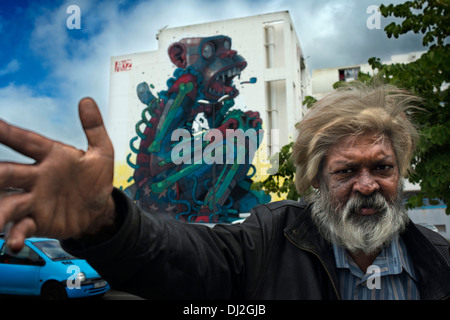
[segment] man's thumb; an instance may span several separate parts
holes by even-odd
[[[105,127],[103,121],[100,111],[97,105],[93,99],[89,98],[85,98],[80,101],[79,106],[79,114],[82,126],[87,138],[88,142],[89,148],[101,149],[105,155],[112,154],[113,152],[113,148]]]

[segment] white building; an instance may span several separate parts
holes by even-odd
[[[312,94],[317,100],[333,90],[333,84],[338,81],[351,81],[357,79],[359,72],[368,73],[372,75],[373,71],[371,67],[368,63],[361,63],[359,64],[329,68],[318,69],[312,70]],[[411,52],[411,53],[395,55],[391,56],[391,60],[382,62],[383,64],[404,63],[408,63],[417,60],[425,51],[419,52]]]
[[[158,50],[149,52],[133,53],[121,56],[112,57],[110,68],[109,130],[115,149],[116,170],[115,175],[115,185],[125,187],[129,184],[126,180],[133,174],[125,159],[130,153],[130,139],[136,136],[135,125],[140,119],[144,105],[139,100],[135,88],[143,82],[153,85],[152,94],[167,89],[166,81],[171,78],[176,67],[169,58],[168,49],[171,44],[187,37],[206,37],[224,35],[232,38],[232,48],[247,61],[247,67],[243,70],[240,80],[234,83],[241,94],[235,99],[235,107],[244,111],[258,111],[263,121],[263,129],[267,132],[278,128],[279,138],[270,140],[270,135],[263,144],[266,148],[265,153],[270,155],[280,147],[286,144],[295,137],[295,124],[302,118],[305,111],[302,105],[303,98],[311,93],[309,73],[304,62],[304,55],[288,11],[267,14],[174,28],[164,28],[155,35],[158,40]],[[256,83],[243,83],[251,78],[257,78]]]

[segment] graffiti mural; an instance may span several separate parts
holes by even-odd
[[[248,111],[247,112],[234,108],[234,100],[239,94],[234,82],[247,66],[247,61],[233,50],[231,38],[224,36],[186,38],[170,45],[168,52],[170,58],[177,68],[172,77],[167,81],[168,91],[161,91],[155,96],[152,92],[153,86],[144,82],[138,85],[137,92],[139,99],[144,105],[140,119],[136,124],[136,136],[130,140],[130,148],[136,155],[136,162],[132,163],[130,154],[127,161],[134,171],[133,176],[134,183],[124,191],[148,212],[163,213],[180,220],[191,222],[230,222],[237,218],[240,212],[249,212],[255,204],[270,202],[270,197],[261,192],[251,190],[252,178],[256,170],[252,163],[254,153],[261,143],[262,137],[262,122],[258,112]]]

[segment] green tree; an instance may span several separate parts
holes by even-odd
[[[371,57],[368,62],[377,74],[383,81],[411,91],[424,99],[422,107],[425,111],[414,114],[415,121],[419,127],[422,137],[412,163],[414,171],[409,180],[420,185],[421,189],[420,193],[409,198],[408,207],[422,206],[424,198],[432,199],[441,198],[446,204],[450,204],[450,112],[449,105],[450,95],[449,91],[450,75],[450,47],[448,40],[450,29],[450,0],[415,0],[396,5],[380,5],[380,12],[385,17],[394,17],[400,19],[401,23],[393,22],[386,26],[384,30],[389,38],[396,38],[409,32],[423,35],[421,44],[428,49],[420,58],[413,62],[407,64],[399,63],[387,65],[381,63],[379,58]],[[287,182],[283,180],[283,185],[279,186],[274,182],[282,180],[280,176],[273,178],[269,177],[255,188],[262,188],[267,192],[275,192],[279,189],[288,192],[288,198],[296,199],[299,195],[291,191]],[[285,179],[292,179],[295,171],[290,160],[286,160]],[[359,81],[372,82],[373,78],[367,74],[360,74]],[[289,159],[292,143],[281,152],[288,152],[279,159]],[[304,103],[310,107],[314,102],[314,98],[306,97]],[[450,214],[450,209],[448,205],[445,213]]]
[[[378,58],[370,58],[369,63],[386,82],[411,91],[424,99],[423,107],[425,112],[415,113],[415,121],[419,126],[422,137],[412,163],[414,171],[409,180],[421,185],[421,193],[409,199],[409,207],[419,206],[423,204],[423,198],[433,199],[438,198],[442,199],[446,204],[450,204],[450,111],[449,107],[450,95],[449,89],[450,77],[450,46],[447,41],[450,34],[450,0],[415,0],[396,5],[380,6],[380,12],[385,17],[391,16],[402,19],[401,23],[393,22],[386,26],[384,30],[389,38],[397,38],[402,35],[411,32],[422,35],[422,44],[429,49],[416,61],[406,64],[399,64],[383,65]],[[450,214],[450,207],[447,206],[446,214]]]

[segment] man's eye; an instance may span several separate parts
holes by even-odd
[[[374,169],[384,171],[393,168],[392,166],[388,165],[379,165]]]
[[[348,174],[353,173],[354,170],[352,169],[342,169],[344,170],[339,170],[334,173],[336,174]]]

